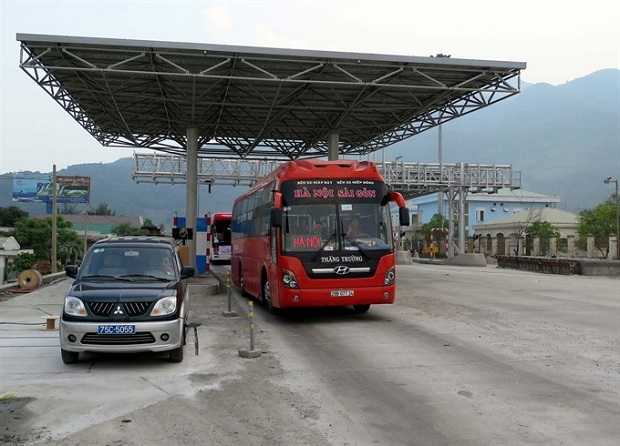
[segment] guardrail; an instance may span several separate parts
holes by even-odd
[[[498,263],[498,267],[515,269],[546,273],[570,275],[573,274],[579,274],[579,260],[573,259],[537,257],[523,256],[496,256]]]

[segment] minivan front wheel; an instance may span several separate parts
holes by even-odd
[[[73,364],[78,362],[79,356],[79,352],[74,352],[61,349],[61,355],[63,363],[68,364]]]
[[[183,360],[184,353],[183,342],[182,345],[179,347],[170,351],[169,354],[169,358],[171,362],[182,362]]]

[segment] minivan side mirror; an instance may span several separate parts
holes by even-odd
[[[190,266],[184,266],[181,271],[181,278],[184,279],[189,278],[194,276],[195,272],[194,268]]]
[[[65,272],[67,277],[74,278],[77,276],[78,270],[78,266],[76,265],[67,265],[65,268]]]

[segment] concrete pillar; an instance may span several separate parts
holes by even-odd
[[[4,283],[4,276],[6,263],[5,258],[4,256],[0,255],[0,285],[3,285]]]
[[[555,237],[551,237],[549,241],[549,246],[550,254],[552,257],[557,256],[557,238]]]
[[[512,246],[511,237],[505,237],[504,241],[505,247],[505,251],[506,255],[510,256],[514,256],[516,254],[512,251],[511,246]]]
[[[533,239],[533,245],[532,256],[539,256],[541,255],[540,250],[540,237],[538,236],[534,236]]]
[[[587,250],[586,257],[589,258],[594,258],[595,256],[595,249],[596,251],[595,244],[595,239],[593,235],[588,235],[587,238]]]
[[[494,256],[498,254],[498,242],[497,237],[492,237],[491,244],[491,255]]]
[[[567,238],[567,254],[569,258],[573,258],[576,257],[575,240],[575,236],[573,235],[568,235]]]
[[[617,236],[612,234],[609,238],[608,242],[609,252],[608,259],[610,259],[614,260],[619,258],[618,253],[618,247]]]
[[[465,199],[466,187],[462,186],[459,189],[459,207],[458,211],[459,215],[458,240],[459,252],[464,254],[465,250]],[[460,170],[461,168],[461,178],[465,178],[464,167],[464,163],[461,163]]]
[[[330,133],[329,135],[328,146],[328,160],[335,160],[339,159],[339,149],[338,145],[339,141],[339,134],[337,133]]]
[[[187,128],[187,139],[186,162],[187,167],[186,178],[186,228],[192,229],[193,235],[192,240],[188,240],[189,250],[189,259],[190,265],[197,269],[196,258],[197,236],[196,230],[198,197],[197,190],[198,186],[197,182],[198,150],[198,130],[194,127]]]

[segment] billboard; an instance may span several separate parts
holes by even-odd
[[[21,178],[17,177],[13,179],[13,186],[12,201],[17,202],[51,203],[53,198],[52,183],[51,178]],[[66,176],[56,176],[56,203],[88,203],[90,194],[90,177]]]

